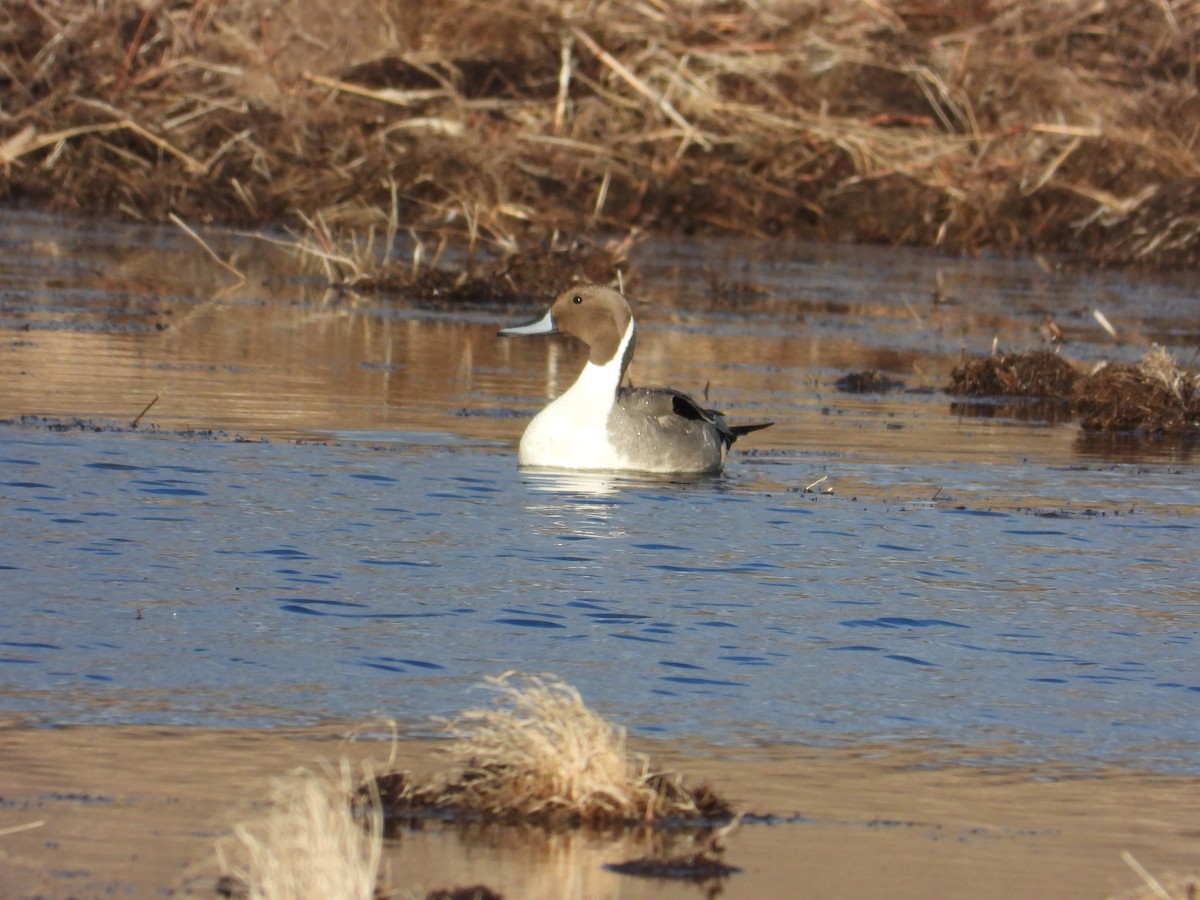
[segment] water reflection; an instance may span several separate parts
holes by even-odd
[[[255,435],[320,436],[336,433],[452,434],[512,446],[531,415],[572,381],[583,359],[581,348],[561,338],[522,346],[495,338],[496,326],[527,310],[434,309],[389,296],[320,300],[320,284],[296,277],[296,261],[265,242],[216,233],[205,237],[249,276],[237,284],[178,230],[101,226],[8,212],[0,214],[0,271],[9,287],[0,299],[0,328],[6,328],[8,352],[0,356],[0,394],[9,413],[116,418],[130,422],[153,397],[159,397],[144,425],[240,430]],[[1097,277],[1050,273],[1021,260],[953,260],[865,248],[813,247],[733,241],[715,245],[647,241],[638,258],[646,293],[657,301],[637,306],[643,335],[630,377],[637,383],[671,385],[741,418],[777,421],[734,453],[854,453],[867,460],[1026,456],[1061,462],[1079,453],[1077,426],[1054,410],[949,404],[940,390],[963,352],[987,352],[995,341],[1018,350],[1039,344],[1042,319],[1049,313],[1075,329],[1064,352],[1078,359],[1137,359],[1144,348],[1133,337],[1114,345],[1089,316]],[[1169,345],[1193,340],[1192,285],[1181,279],[1153,282],[1112,274],[1105,287],[1106,315],[1128,335],[1152,333]],[[866,368],[886,373],[906,389],[885,394],[846,395],[835,389],[840,377]],[[723,259],[761,287],[732,306],[705,274]],[[1145,458],[1180,459],[1177,449],[1147,441]],[[1102,442],[1085,441],[1088,455],[1106,452]],[[1131,444],[1112,444],[1117,458],[1127,458]]]
[[[609,866],[647,857],[665,858],[693,853],[706,835],[683,829],[558,830],[483,823],[422,823],[418,834],[411,833],[403,826],[391,826],[384,856],[405,878],[406,884],[445,889],[445,871],[452,871],[458,885],[483,884],[505,896],[542,900],[591,900],[645,895],[649,892],[666,900],[699,900],[720,895],[723,879],[645,879],[612,871]]]
[[[1076,453],[1082,458],[1105,460],[1135,464],[1150,459],[1163,462],[1192,463],[1200,443],[1200,435],[1173,435],[1117,434],[1081,431],[1077,433],[1074,444]]]
[[[626,490],[695,486],[718,487],[724,482],[720,475],[657,475],[625,472],[581,471],[521,468],[521,477],[534,491],[564,495],[608,496]]]
[[[624,486],[636,483],[632,478],[611,473],[523,469],[522,477],[532,490],[541,494],[551,494],[569,504],[580,495],[590,498],[610,496],[615,494]]]

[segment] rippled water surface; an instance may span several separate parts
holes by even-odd
[[[386,715],[431,732],[429,720],[484,701],[470,686],[509,668],[554,673],[577,686],[589,703],[637,732],[730,744],[930,741],[1002,760],[1113,763],[1196,773],[1200,735],[1200,487],[1191,445],[1141,439],[1087,439],[1068,416],[1054,423],[1019,407],[960,408],[940,391],[960,353],[1035,347],[1048,317],[1069,335],[1064,353],[1078,360],[1135,359],[1157,340],[1188,361],[1198,343],[1196,285],[1185,280],[1056,274],[1030,262],[947,260],[907,253],[743,244],[642,246],[635,258],[645,292],[666,300],[634,309],[643,325],[632,378],[704,394],[735,421],[776,421],[739,444],[724,477],[678,482],[518,471],[514,445],[529,414],[572,380],[582,357],[565,339],[498,341],[495,328],[539,310],[423,308],[396,298],[327,298],[257,240],[213,236],[214,246],[252,276],[238,286],[176,231],[91,227],[10,213],[0,216],[0,566],[0,710],[41,723],[287,724]],[[833,382],[866,367],[903,382],[905,390],[879,395],[840,394]],[[1097,307],[1119,328],[1117,345],[1094,322]],[[738,279],[767,292],[733,291]]]

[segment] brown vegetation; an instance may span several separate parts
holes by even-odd
[[[1069,403],[1086,431],[1139,432],[1174,435],[1200,433],[1200,374],[1182,369],[1165,349],[1156,346],[1135,365],[1108,362],[1086,375],[1058,355],[1047,351],[982,357],[964,361],[953,370],[947,392],[960,396],[1033,398]]]
[[[1077,380],[1081,377],[1079,371],[1062,357],[1050,351],[1036,351],[1027,353],[998,355],[969,359],[955,367],[951,374],[951,383],[947,389],[949,393],[968,396],[1017,397],[1068,400],[1073,394]]]
[[[802,2],[798,0],[612,0],[602,3],[537,0],[356,0],[335,6],[313,0],[110,0],[13,0],[0,9],[0,201],[30,203],[60,212],[249,225],[404,233],[507,248],[563,230],[779,233],[834,240],[937,245],[955,250],[1062,251],[1106,262],[1183,265],[1200,260],[1200,168],[1195,47],[1200,43],[1200,5],[1193,0],[971,0]]]
[[[379,792],[387,817],[401,817],[428,812],[527,823],[604,826],[671,821],[707,822],[734,818],[732,807],[707,787],[689,788],[675,773],[654,771],[648,757],[626,750],[624,730],[612,725],[586,707],[576,690],[563,682],[510,672],[487,681],[496,694],[491,708],[465,711],[447,726],[454,739],[449,749],[459,766],[452,772],[423,783],[400,771],[377,776],[371,789]]]
[[[1145,356],[1137,365],[1109,364],[1080,379],[1076,386],[1073,400],[1076,410],[1082,417],[1081,426],[1088,431],[1143,431],[1167,434],[1200,433],[1200,374],[1186,372],[1180,369],[1165,350],[1157,348]]]

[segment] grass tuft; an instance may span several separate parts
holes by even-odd
[[[1200,433],[1200,373],[1181,368],[1166,349],[1155,345],[1137,364],[1105,363],[1085,375],[1063,358],[1048,351],[980,357],[966,360],[954,369],[946,392],[960,396],[1036,398],[1069,404],[1072,411],[1081,418],[1081,427],[1087,432],[1129,432],[1163,435],[1191,435]]]
[[[353,781],[347,762],[339,770],[316,773],[302,769],[276,785],[268,811],[260,820],[235,827],[236,842],[229,848],[218,845],[218,858],[223,875],[222,892],[229,896],[254,900],[372,900],[376,892],[382,852],[382,816],[377,798],[362,797],[352,807]]]
[[[993,355],[966,360],[952,371],[948,392],[956,395],[979,396],[1024,397],[1065,400],[1070,397],[1080,376],[1078,371],[1062,357],[1049,351],[1037,351],[1029,353]]]
[[[612,725],[587,707],[576,689],[553,677],[509,672],[485,680],[494,693],[491,707],[465,711],[446,725],[453,741],[449,749],[458,769],[423,786],[402,774],[380,780],[385,804],[406,812],[433,809],[455,813],[552,824],[605,825],[640,822],[728,820],[734,815],[731,806],[707,787],[689,788],[678,774],[655,770],[646,755],[628,751],[625,729]]]
[[[1083,418],[1081,424],[1085,431],[1131,431],[1161,434],[1192,434],[1200,432],[1200,374],[1181,369],[1165,348],[1155,346],[1136,365],[1108,363],[1082,379],[1075,388],[1074,405]]]

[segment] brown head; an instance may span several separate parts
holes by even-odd
[[[577,284],[559,294],[548,311],[542,318],[523,325],[502,329],[499,334],[505,336],[544,334],[560,332],[582,340],[589,348],[589,362],[601,366],[613,359],[632,320],[632,314],[624,297],[613,288],[592,284]],[[632,340],[626,350],[626,356],[632,353]]]

